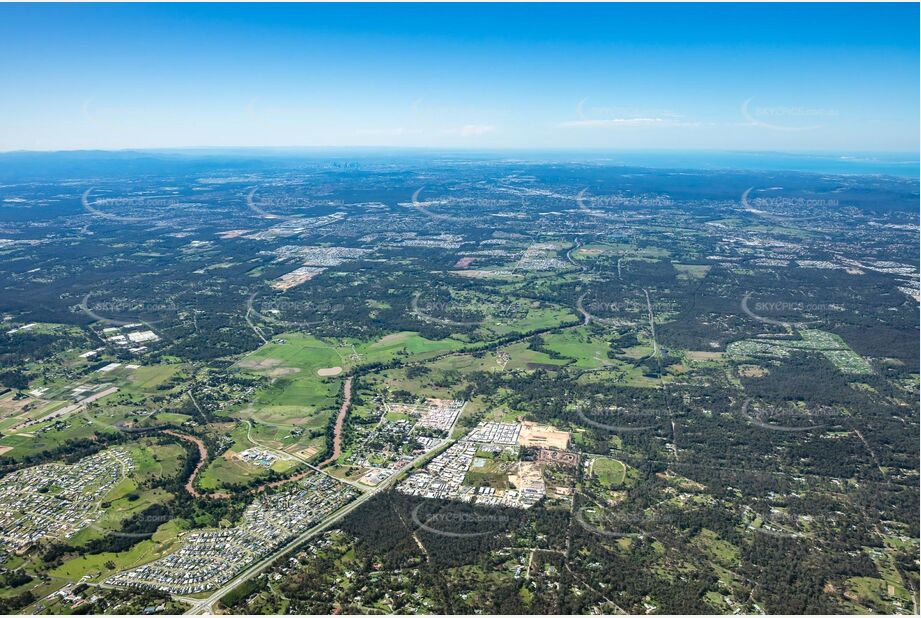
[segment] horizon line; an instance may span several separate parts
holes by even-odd
[[[262,150],[266,151],[327,150],[403,150],[453,152],[479,152],[490,153],[515,152],[612,153],[730,153],[790,155],[815,155],[820,156],[858,154],[878,154],[905,155],[916,157],[911,162],[921,160],[921,153],[917,150],[853,149],[830,150],[790,149],[781,150],[771,149],[695,148],[641,148],[589,147],[481,146],[421,146],[399,145],[301,145],[291,146],[256,145],[252,146],[151,146],[106,148],[99,147],[50,149],[21,149],[0,150],[0,155],[23,154],[89,153],[93,152],[116,153],[147,152],[226,151]]]

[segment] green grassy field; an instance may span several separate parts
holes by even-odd
[[[337,399],[344,379],[340,373],[330,376],[319,376],[319,370],[339,368],[344,372],[358,365],[387,362],[399,357],[409,360],[423,359],[461,347],[464,343],[453,340],[431,341],[411,332],[399,332],[371,341],[344,340],[326,341],[308,335],[285,333],[236,363],[239,369],[269,378],[270,384],[258,391],[252,405],[231,412],[234,417],[253,420],[252,437],[261,443],[290,452],[312,449],[322,454],[325,447],[325,427],[338,408]],[[239,465],[221,463],[202,479],[205,488],[223,482],[231,482],[235,474],[243,480],[253,477],[253,471],[240,469]]]
[[[221,489],[228,485],[245,483],[257,478],[263,478],[268,476],[268,469],[245,461],[235,455],[253,446],[247,437],[249,433],[249,429],[245,423],[239,423],[228,436],[233,439],[233,445],[223,454],[216,457],[207,464],[197,479],[197,484],[202,490],[209,491]],[[277,431],[276,427],[268,427],[273,431]]]
[[[556,359],[543,352],[528,349],[528,344],[525,342],[520,342],[502,348],[502,351],[511,357],[505,368],[507,370],[528,370],[540,368],[550,369],[564,366],[570,363],[571,359]]]
[[[100,504],[103,514],[90,526],[83,529],[71,538],[68,543],[75,546],[83,545],[91,540],[101,538],[110,532],[119,530],[125,520],[143,511],[154,504],[163,504],[171,500],[172,494],[160,488],[143,488],[146,482],[159,478],[172,478],[181,471],[186,454],[186,450],[178,444],[159,444],[147,439],[121,448],[126,448],[134,461],[134,467],[129,476],[118,483],[104,496]]]
[[[899,584],[890,583],[882,579],[869,577],[852,577],[847,580],[847,588],[858,596],[862,603],[867,604],[881,613],[894,613],[893,602],[899,601],[902,607],[911,607],[911,593]]]
[[[129,450],[135,463],[135,469],[132,475],[139,483],[154,477],[171,477],[180,472],[186,453],[185,449],[177,444],[152,444],[147,442],[143,445],[131,446]]]
[[[502,463],[495,460],[487,460],[484,466],[480,468],[471,467],[466,474],[464,484],[479,487],[487,486],[499,490],[504,490],[510,487],[508,475],[505,471]]]
[[[4,455],[15,459],[20,459],[25,456],[39,453],[59,446],[69,441],[82,438],[91,438],[94,434],[102,432],[114,433],[116,430],[107,425],[102,426],[91,422],[80,416],[76,416],[64,429],[58,430],[52,429],[39,434],[34,431],[52,423],[48,423],[25,429],[15,434],[5,435],[0,441],[0,446],[13,448]]]
[[[601,457],[597,457],[592,460],[591,468],[592,475],[603,487],[608,488],[618,487],[623,484],[626,477],[627,470],[626,465],[618,460]]]
[[[197,483],[202,490],[209,491],[221,489],[228,485],[239,484],[268,477],[268,469],[249,463],[238,458],[216,457],[199,476]]]
[[[0,440],[0,446],[13,447],[4,455],[14,458],[39,453],[75,439],[90,438],[96,433],[113,431],[117,422],[142,420],[136,412],[146,404],[148,398],[155,393],[161,396],[174,393],[179,386],[164,390],[163,385],[170,379],[180,374],[188,366],[176,363],[170,364],[165,363],[131,369],[123,366],[103,374],[94,371],[75,379],[39,380],[32,387],[45,389],[40,399],[32,397],[16,401],[9,395],[0,400],[0,430],[4,435]],[[116,387],[118,391],[71,412],[39,424],[12,429],[26,419],[36,420],[74,404],[73,389],[85,385],[97,387],[97,392],[103,388]],[[187,417],[164,413],[160,421],[183,422]],[[80,366],[89,365],[83,358]]]
[[[703,279],[709,272],[712,266],[708,265],[682,264],[676,263],[672,263],[673,268],[678,272],[678,279],[698,280]]]
[[[137,389],[147,391],[154,389],[166,381],[182,369],[183,365],[173,364],[158,364],[160,365],[144,366],[130,372],[129,380]]]
[[[50,576],[75,581],[86,575],[92,581],[99,581],[118,571],[125,570],[155,560],[173,551],[176,546],[180,529],[178,521],[174,520],[161,525],[150,539],[144,540],[123,552],[106,552],[81,556],[69,560],[50,572]],[[110,561],[115,565],[111,570],[105,565]]]
[[[386,362],[394,359],[399,355],[404,355],[419,360],[441,352],[455,350],[462,347],[462,343],[452,339],[444,339],[436,341],[426,339],[413,332],[401,332],[385,336],[377,341],[355,344],[358,353],[366,357],[361,359],[361,362]]]
[[[703,528],[695,540],[698,545],[717,562],[725,566],[730,567],[738,563],[740,553],[739,548],[727,541],[722,539],[713,531]]]
[[[594,336],[585,326],[563,332],[543,336],[547,348],[552,350],[575,361],[574,366],[579,368],[592,369],[599,368],[613,363],[607,355],[611,348],[609,343],[599,336]]]
[[[324,377],[317,374],[318,370],[339,367],[346,371],[359,364],[387,362],[399,356],[410,358],[422,358],[461,347],[463,343],[452,340],[430,341],[415,333],[403,332],[393,334],[371,342],[326,342],[307,335],[285,334],[275,338],[285,343],[268,343],[238,363],[238,367],[275,379],[275,384],[260,392],[258,402],[263,405],[286,406],[317,406],[328,405],[338,393],[342,379],[334,376]]]

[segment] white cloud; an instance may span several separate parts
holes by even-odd
[[[423,133],[422,129],[416,129],[401,127],[395,127],[393,128],[381,128],[359,129],[355,132],[361,135],[390,136],[417,135]]]
[[[481,136],[495,131],[496,127],[492,125],[471,124],[467,124],[459,127],[443,129],[442,132],[446,134],[457,135],[463,137]]]
[[[636,117],[634,118],[613,118],[585,119],[562,122],[557,125],[560,128],[607,128],[637,126],[650,126],[673,125],[678,124],[664,118],[648,117]]]

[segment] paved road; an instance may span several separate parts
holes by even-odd
[[[213,613],[213,605],[230,592],[245,582],[261,573],[277,559],[326,529],[349,514],[377,494],[387,490],[412,471],[415,465],[421,461],[432,458],[456,440],[450,437],[461,415],[462,408],[448,432],[448,436],[436,447],[427,453],[419,456],[413,463],[384,481],[375,489],[362,495],[332,514],[315,526],[263,559],[246,569],[208,597],[194,602],[192,606],[185,614],[189,615],[197,615]],[[173,597],[188,603],[188,598]]]
[[[350,513],[373,496],[377,494],[378,490],[361,495],[355,500],[341,508],[314,527],[300,535],[284,546],[242,572],[208,597],[195,603],[185,614],[190,615],[199,615],[213,613],[213,605],[226,595],[243,583],[258,575],[273,563],[277,558],[299,546],[324,530]]]
[[[248,419],[242,419],[248,425],[247,436],[247,440],[251,443],[259,447],[269,451],[281,457],[292,457],[304,464],[308,468],[304,472],[285,478],[258,486],[254,493],[261,493],[268,487],[277,487],[300,479],[308,475],[311,471],[325,475],[337,481],[350,485],[363,492],[367,490],[367,486],[360,485],[356,482],[334,476],[314,465],[307,459],[296,453],[290,453],[286,451],[280,450],[260,442],[253,438],[251,433],[253,428],[252,422]]]
[[[646,298],[648,317],[653,345],[653,357],[659,360],[660,368],[660,378],[661,376],[661,363],[656,335],[654,320],[654,315],[651,303],[650,295],[646,289],[643,290]]]
[[[382,482],[377,488],[362,495],[286,545],[243,571],[205,599],[195,602],[185,614],[196,615],[212,613],[214,604],[227,594],[245,582],[261,573],[279,557],[297,547],[344,517],[377,494],[388,489],[412,470],[415,464],[442,451],[444,446],[457,441],[450,437],[461,415],[460,412],[448,432],[448,437],[437,447],[428,453],[421,456],[399,473]],[[350,389],[352,376],[366,373],[361,367],[356,367],[348,378],[345,386],[344,401],[340,413],[347,410],[350,403]],[[435,355],[417,362],[424,363],[448,356],[472,353],[477,350],[456,350]],[[584,322],[541,329],[537,333],[569,330],[587,324],[588,319]],[[410,366],[417,363],[411,361],[398,363],[399,366]],[[510,345],[519,339],[527,338],[523,336],[504,343]],[[186,602],[190,599],[173,597]],[[258,335],[263,336],[253,327]]]

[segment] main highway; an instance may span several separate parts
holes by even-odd
[[[388,489],[414,469],[420,462],[433,458],[456,440],[451,437],[463,410],[462,408],[448,432],[448,436],[436,447],[427,453],[419,456],[413,463],[384,481],[376,488],[363,494],[348,504],[331,514],[318,524],[244,570],[204,599],[196,599],[188,597],[174,597],[180,601],[191,604],[190,609],[186,611],[186,615],[213,614],[213,607],[219,600],[245,582],[260,574],[280,557],[296,548],[342,519],[374,496]]]
[[[258,562],[247,568],[205,599],[197,600],[186,597],[178,598],[193,605],[186,613],[188,615],[199,615],[213,613],[213,605],[230,592],[248,580],[258,575],[274,562],[277,558],[294,549],[316,535],[320,533],[356,509],[362,504],[384,489],[383,485],[377,489],[367,492],[329,516],[319,524],[298,536],[288,543]]]

